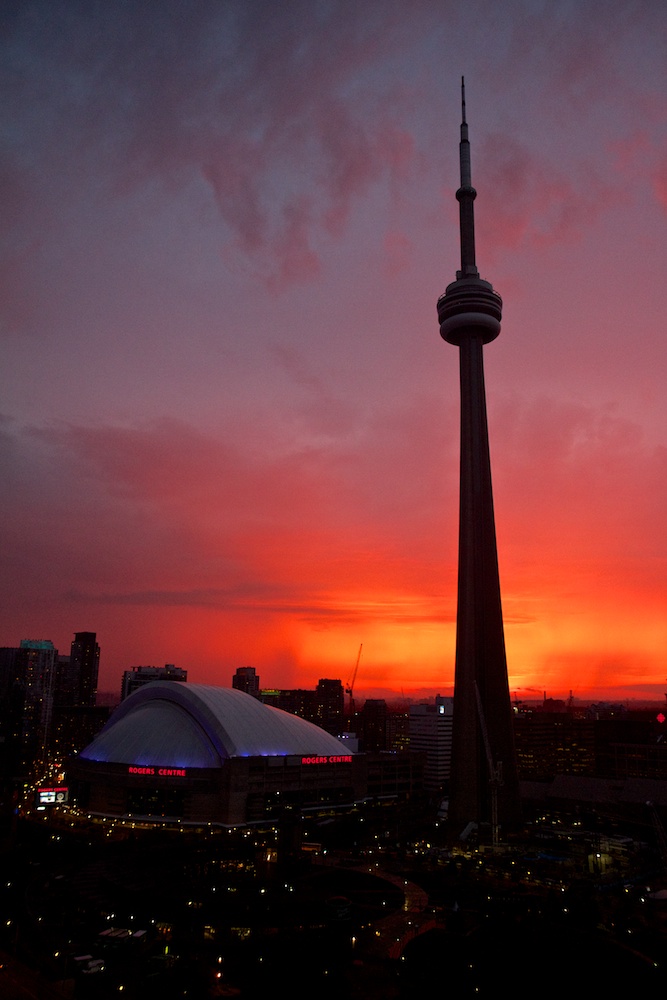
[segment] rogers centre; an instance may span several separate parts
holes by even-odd
[[[279,822],[286,808],[306,814],[348,811],[361,802],[405,798],[422,787],[423,758],[419,753],[347,753],[343,742],[310,722],[270,706],[237,689],[178,682],[155,682],[148,683],[123,701],[94,740],[67,766],[71,805],[100,816],[219,825],[232,827]]]

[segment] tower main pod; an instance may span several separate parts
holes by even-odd
[[[436,303],[442,338],[459,347],[461,411],[458,599],[449,824],[453,834],[460,837],[471,824],[488,824],[496,838],[500,824],[513,825],[520,820],[520,801],[505,647],[495,528],[483,365],[483,346],[499,336],[502,301],[489,282],[480,279],[475,261],[474,206],[476,192],[471,183],[471,162],[465,108],[465,94],[462,83],[462,117],[460,147],[461,185],[456,193],[460,214],[461,270]]]

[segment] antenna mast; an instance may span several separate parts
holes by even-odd
[[[462,76],[461,87],[462,117],[460,129],[460,186],[456,194],[460,209],[460,231],[461,269],[457,274],[457,279],[468,277],[479,277],[475,259],[474,206],[476,191],[472,185],[471,174],[471,156],[466,117],[465,94],[465,82]]]

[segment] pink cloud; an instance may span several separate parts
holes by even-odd
[[[407,234],[393,230],[385,235],[384,244],[386,272],[389,278],[396,277],[403,272],[409,269],[413,261],[414,249],[413,242]]]
[[[667,155],[665,155],[655,169],[653,177],[653,183],[657,199],[663,209],[667,212]]]
[[[577,241],[599,215],[617,196],[610,186],[596,179],[594,170],[588,169],[581,183],[515,139],[502,134],[492,134],[481,144],[475,181],[476,187],[483,192],[483,213],[479,227],[483,240],[496,254],[502,249],[539,248],[564,241]]]
[[[33,587],[53,593],[88,593],[93,601],[120,594],[164,594],[166,602],[208,604],[236,597],[268,608],[277,602],[291,609],[330,600],[329,593],[339,587],[361,590],[372,585],[417,587],[430,562],[433,542],[423,537],[423,519],[438,517],[438,466],[427,477],[420,473],[424,449],[432,447],[434,436],[427,416],[416,411],[393,414],[389,439],[387,417],[366,424],[364,435],[352,445],[343,440],[299,447],[267,429],[252,440],[217,438],[171,418],[136,427],[59,425],[7,437],[5,523],[8,535],[7,562],[21,576],[23,596]],[[51,554],[59,549],[68,555],[63,564],[53,563]],[[389,485],[398,464],[404,476]],[[413,540],[409,556],[405,549],[407,536]]]

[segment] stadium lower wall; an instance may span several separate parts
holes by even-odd
[[[230,758],[216,769],[168,768],[157,764],[140,767],[91,761],[78,757],[73,759],[68,768],[67,778],[70,789],[70,804],[84,811],[114,817],[150,818],[157,822],[175,820],[191,823],[236,826],[279,821],[286,809],[314,812],[343,811],[364,800],[389,797],[404,798],[423,788],[424,755],[407,752],[396,754],[362,754],[337,758],[308,758],[299,756]]]

